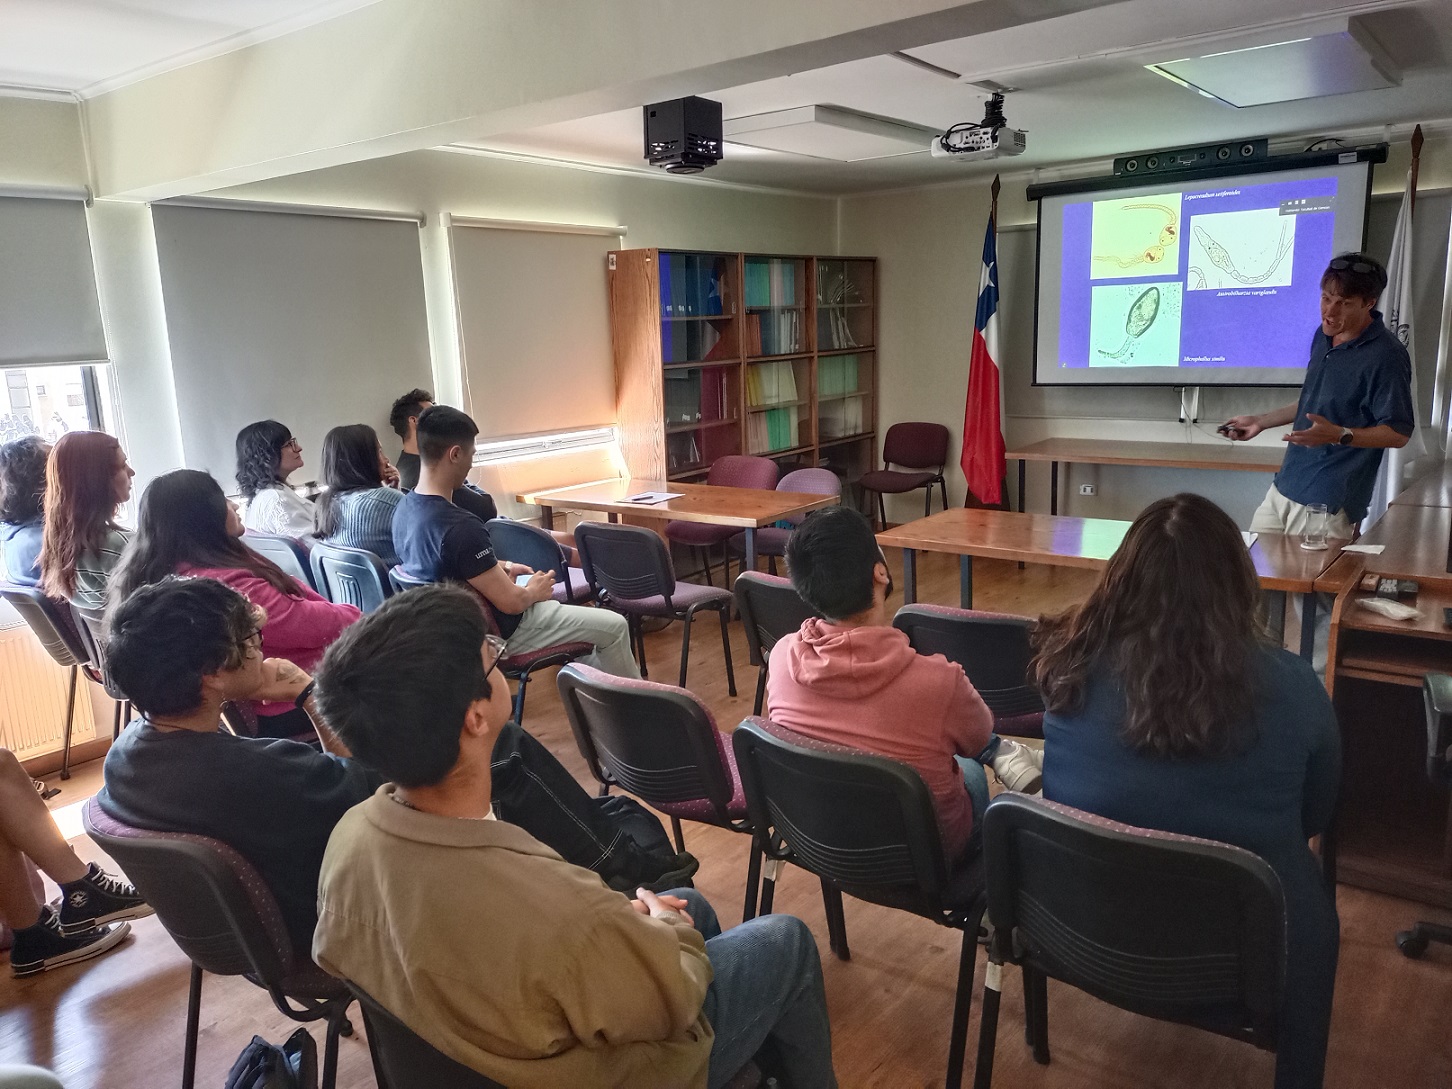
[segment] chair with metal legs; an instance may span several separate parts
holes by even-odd
[[[69,605],[56,602],[37,588],[6,583],[0,585],[0,597],[10,604],[27,624],[50,656],[60,666],[68,670],[68,687],[67,706],[63,731],[62,761],[60,779],[70,779],[69,764],[78,684],[81,673],[100,684],[102,678],[92,664],[90,646],[79,630]]]

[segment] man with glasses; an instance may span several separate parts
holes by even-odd
[[[1307,374],[1298,402],[1257,415],[1236,416],[1222,425],[1222,432],[1235,441],[1246,441],[1272,427],[1292,425],[1282,466],[1250,525],[1251,531],[1302,535],[1313,529],[1310,505],[1325,506],[1329,536],[1349,539],[1367,513],[1384,449],[1404,447],[1414,430],[1415,418],[1411,397],[1411,362],[1404,344],[1386,327],[1375,305],[1387,284],[1387,273],[1379,261],[1364,253],[1350,253],[1332,259],[1321,280],[1321,323],[1313,337]]]
[[[330,832],[344,812],[375,793],[384,777],[355,758],[314,715],[324,752],[301,742],[237,736],[219,729],[224,703],[249,700],[291,701],[313,715],[312,678],[289,661],[263,658],[258,633],[265,616],[241,595],[214,579],[170,577],[131,593],[109,616],[108,665],[118,686],[129,696],[142,717],[123,732],[108,754],[99,805],[115,819],[142,828],[200,834],[227,842],[253,864],[274,894],[297,951],[308,957],[315,923],[318,873]],[[544,746],[513,723],[503,725],[492,758],[492,786],[498,818],[520,826],[567,858],[632,888],[643,865],[650,861]],[[654,881],[679,863],[693,869],[693,861],[672,855],[645,879]],[[442,683],[435,670],[423,668],[423,683]]]

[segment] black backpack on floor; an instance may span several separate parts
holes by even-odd
[[[315,1042],[306,1028],[299,1028],[279,1048],[256,1035],[244,1049],[229,1072],[223,1089],[318,1089],[318,1062]]]

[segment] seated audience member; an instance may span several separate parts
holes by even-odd
[[[117,440],[105,432],[79,431],[65,434],[55,444],[47,465],[44,529],[40,563],[42,587],[49,596],[93,611],[103,607],[107,582],[130,536],[114,522],[119,506],[130,498],[134,474]]]
[[[112,579],[108,599],[113,608],[140,588],[174,573],[213,578],[230,586],[267,612],[260,631],[263,651],[268,658],[283,658],[310,672],[329,644],[361,614],[355,606],[328,601],[241,542],[243,528],[236,509],[209,473],[181,468],[156,478],[144,491],[139,506],[138,528]],[[254,702],[259,734],[272,737],[311,736],[313,726],[305,713],[289,701]]]
[[[255,532],[302,539],[313,534],[315,523],[313,503],[300,495],[287,483],[287,478],[304,465],[299,442],[283,424],[272,420],[265,420],[245,426],[236,437],[236,480],[245,504],[244,523],[246,528]]]
[[[802,598],[826,619],[809,619],[799,631],[780,640],[771,653],[767,681],[767,711],[771,720],[807,736],[872,752],[914,767],[932,793],[946,854],[956,860],[964,854],[989,795],[983,763],[991,763],[1005,787],[1024,792],[1038,788],[1041,758],[1032,749],[992,734],[992,715],[959,666],[940,655],[918,655],[905,634],[893,627],[886,603],[892,588],[891,577],[867,519],[846,507],[834,507],[811,514],[790,536],[786,556],[793,585]]]
[[[43,505],[47,461],[51,446],[38,436],[29,436],[0,445],[0,548],[3,552],[5,578],[11,583],[32,587],[40,586],[39,560],[43,539]]]
[[[11,968],[16,977],[27,976],[94,957],[118,945],[129,934],[128,920],[151,915],[151,910],[131,885],[80,859],[64,839],[17,757],[0,747],[0,921],[12,929]],[[31,884],[27,857],[61,886],[60,907],[42,903]]]
[[[587,661],[616,676],[640,677],[631,649],[627,623],[622,615],[603,609],[562,604],[551,600],[552,576],[547,572],[534,572],[524,565],[496,559],[485,523],[456,506],[449,498],[465,478],[472,462],[477,427],[466,414],[445,406],[432,406],[419,417],[417,432],[422,468],[418,487],[404,498],[394,518],[394,545],[406,573],[427,581],[454,580],[470,584],[492,608],[512,654],[561,643],[584,640],[597,648]],[[522,585],[516,581],[521,575],[528,578]]]
[[[417,422],[420,415],[434,404],[430,391],[415,388],[395,401],[390,411],[390,425],[403,442],[397,464],[401,488],[406,492],[414,490],[418,484],[421,468],[417,437]],[[498,517],[497,506],[489,494],[466,479],[453,493],[452,500],[456,505],[484,521]]]
[[[814,941],[803,922],[791,916],[767,915],[722,933],[707,902],[692,890],[658,897],[642,889],[632,902],[519,829],[492,819],[489,764],[511,705],[478,604],[458,588],[430,587],[395,597],[344,635],[327,655],[318,675],[318,706],[346,744],[391,781],[340,820],[330,840],[321,873],[314,957],[327,971],[353,982],[444,1054],[512,1088],[612,1085],[676,1087],[725,1085],[769,1039],[775,1044],[785,1083],[799,1089],[835,1085],[820,965]]]
[[[245,597],[214,579],[171,577],[134,590],[109,611],[108,662],[116,680],[141,714],[109,750],[99,805],[114,818],[141,828],[205,835],[228,843],[256,867],[278,901],[286,927],[301,955],[309,956],[316,915],[318,874],[329,833],[346,810],[374,794],[383,778],[351,757],[325,727],[317,731],[330,753],[290,740],[240,737],[219,729],[222,702],[255,700],[311,707],[311,676],[284,659],[264,658],[259,634],[267,620]],[[642,855],[541,743],[511,723],[500,734],[493,756],[492,789],[498,818],[518,825],[565,856],[615,881],[642,872]],[[435,667],[425,666],[422,677],[435,678]]]
[[[1327,693],[1308,663],[1268,641],[1257,617],[1259,584],[1238,528],[1225,513],[1201,496],[1183,494],[1154,503],[1135,521],[1086,602],[1061,616],[1043,620],[1035,633],[1037,677],[1046,699],[1044,796],[1126,824],[1227,842],[1262,856],[1279,875],[1287,903],[1288,955],[1280,1029],[1277,1089],[1321,1086],[1338,954],[1339,918],[1307,840],[1328,828],[1340,776],[1339,730]]]
[[[333,428],[325,435],[321,457],[321,476],[324,489],[315,503],[316,525],[315,536],[326,543],[367,550],[376,554],[390,568],[398,562],[393,546],[392,525],[395,510],[404,493],[385,484],[387,477],[397,480],[397,474],[388,463],[372,427],[363,423]]]

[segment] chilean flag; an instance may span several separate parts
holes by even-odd
[[[984,241],[980,282],[971,352],[960,464],[970,493],[986,506],[999,505],[1003,500],[1002,487],[1006,471],[1005,449],[998,357],[997,316],[999,297],[996,257],[996,213],[990,215]]]

